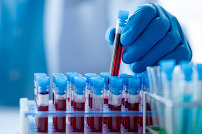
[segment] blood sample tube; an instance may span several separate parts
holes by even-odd
[[[94,73],[87,73],[85,74],[86,82],[86,97],[88,100],[88,104],[90,107],[90,81],[91,77],[96,76],[96,74]]]
[[[74,77],[82,77],[82,75],[80,74],[76,74],[78,73],[74,74],[76,73],[70,75],[70,91],[71,89],[70,94],[71,106],[73,106],[74,99],[73,101],[74,98],[73,96],[74,94],[74,87],[75,89],[74,84]]]
[[[54,106],[55,104],[55,100],[54,93],[55,95],[56,83],[55,85],[56,81],[56,78],[59,77],[64,77],[65,75],[61,73],[53,73],[52,75],[53,79],[52,88],[52,98]]]
[[[140,95],[139,107],[139,111],[142,112],[143,112],[143,99],[144,85],[144,77],[141,75],[137,75],[137,78],[141,79],[140,80],[140,91],[139,95]],[[139,118],[139,124],[142,128],[143,126],[143,116],[142,114]]]
[[[129,12],[127,11],[119,10],[118,15],[118,17],[117,22],[115,35],[113,47],[113,51],[111,61],[109,76],[117,76],[119,75],[119,71],[121,62],[122,56],[123,47],[120,41],[121,34],[126,24],[128,18]]]
[[[67,79],[64,75],[63,77],[57,77],[56,79],[56,83],[55,98],[55,107],[56,111],[66,111],[66,96],[67,98],[66,93]],[[60,117],[56,117],[55,128],[56,132],[66,132],[66,116],[62,116]]]
[[[82,77],[76,77],[75,80],[75,85],[74,100],[74,110],[77,111],[85,111],[85,94],[86,82],[86,78]],[[73,117],[74,119],[73,126],[74,132],[84,132],[84,116],[80,116],[78,117]]]
[[[104,79],[104,104],[108,104],[109,94],[109,83],[108,85],[109,73],[107,72],[102,72],[101,74],[100,72],[100,77]]]
[[[128,110],[131,111],[139,111],[139,102],[140,98],[139,94],[140,88],[140,79],[138,78],[129,78],[128,83],[129,92],[128,93]],[[130,123],[128,125],[128,132],[138,132],[139,117],[137,116],[128,116],[130,117],[126,117],[126,122]]]
[[[108,85],[109,77],[109,73],[107,72],[103,72],[101,73],[100,74],[100,75],[103,79],[104,77],[104,104],[108,105],[109,97],[109,83]],[[103,123],[107,124],[107,120],[108,118],[107,117],[103,117]]]
[[[70,78],[71,74],[77,74],[77,72],[68,72],[66,73],[67,81],[67,99],[69,103],[70,101],[70,88],[71,90],[70,84],[71,86],[70,82]]]
[[[92,105],[93,103],[92,110],[95,111],[103,111],[103,106],[104,102],[103,93],[104,83],[104,79],[99,77],[95,78],[93,80],[93,94]],[[102,116],[95,116],[93,117],[92,117],[91,121],[92,127],[92,131],[95,132],[102,132],[103,120]]]
[[[45,76],[41,76],[40,78],[39,76],[38,83],[38,88],[37,103],[38,111],[48,111],[49,101],[49,77]],[[38,117],[36,118],[37,130],[39,132],[48,132],[48,117]]]
[[[93,90],[93,83],[94,79],[99,77],[100,79],[100,76],[96,75],[94,77],[93,75],[90,79],[90,97],[89,95],[90,99],[89,98],[90,102],[89,101],[90,104],[90,108],[92,108],[92,104]]]
[[[37,81],[37,77],[42,76],[46,76],[46,74],[44,73],[34,73],[34,99],[36,103],[37,101],[37,88],[38,86]]]
[[[122,78],[123,82],[123,86],[122,97],[122,104],[125,108],[125,90],[124,77],[128,75],[126,74],[122,74],[124,73],[118,75],[120,76],[118,77]]]
[[[111,103],[110,105],[111,105],[110,107],[112,111],[121,111],[122,97],[122,90],[123,84],[122,79],[116,76],[111,76],[109,81],[110,85],[110,94],[109,99]],[[108,120],[108,127],[110,130],[110,132],[120,132],[121,128],[122,117],[120,116],[114,116],[116,117],[112,116],[114,117],[109,117]]]

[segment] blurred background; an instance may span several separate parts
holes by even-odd
[[[42,72],[50,74],[58,72],[67,73],[65,72],[75,71],[82,74],[89,72],[99,73],[102,72],[109,71],[112,50],[112,46],[108,45],[105,39],[105,32],[109,26],[115,26],[118,10],[128,10],[131,16],[136,9],[138,5],[150,2],[158,3],[175,16],[177,17],[188,39],[193,51],[193,62],[202,62],[202,37],[201,39],[202,31],[202,10],[201,6],[202,2],[199,0],[187,1],[189,0],[171,0],[167,1],[147,0],[136,1],[132,0],[0,0],[0,59],[1,63],[0,68],[1,72],[0,73],[0,118],[6,120],[7,116],[1,113],[7,113],[8,117],[13,114],[12,119],[18,119],[18,112],[19,98],[26,97],[29,99],[34,99],[33,74],[37,72]],[[121,72],[132,73],[127,64],[121,64]],[[0,128],[6,125],[6,121],[2,124],[0,121]]]

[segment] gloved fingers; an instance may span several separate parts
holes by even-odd
[[[138,61],[132,64],[131,67],[132,71],[136,72],[137,73],[145,71],[147,66],[151,66],[155,64],[157,62],[163,57],[171,52],[181,43],[181,39],[179,33],[175,33],[172,31],[170,32],[168,32],[165,37],[156,44],[151,50]]]
[[[105,34],[105,40],[111,45],[113,45],[115,34],[115,29],[116,31],[115,27],[112,26],[108,28]]]
[[[146,4],[142,6],[139,6],[137,10],[135,12],[129,19],[122,33],[121,37],[121,41],[122,45],[127,46],[134,42],[139,35],[145,30],[148,25],[157,15],[157,11],[155,6],[153,5],[155,4]]]
[[[190,55],[190,51],[184,44],[180,44],[182,45],[177,46],[175,50],[172,52],[171,52],[162,58],[161,60],[174,59],[175,59],[177,64],[181,61],[183,60],[188,61],[190,61],[192,57],[192,55]],[[158,60],[157,64],[159,62]]]
[[[151,22],[141,35],[131,44],[128,47],[124,48],[123,55],[123,62],[130,64],[137,61],[142,57],[149,51],[154,47],[156,43],[164,37],[169,30],[171,25],[169,20],[165,15],[164,13],[160,13],[160,16],[151,21]],[[161,12],[160,9],[159,12]]]

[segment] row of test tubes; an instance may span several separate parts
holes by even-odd
[[[111,112],[115,111],[119,112],[136,111],[142,113],[142,93],[147,90],[149,90],[149,82],[147,78],[141,75],[135,76],[134,75],[120,74],[118,78],[118,76],[113,76],[109,77],[109,72],[103,72],[98,75],[94,73],[86,73],[84,78],[81,74],[74,72],[67,72],[66,76],[61,73],[54,73],[52,76],[52,82],[50,87],[49,78],[46,74],[42,73],[34,73],[34,91],[36,106],[38,111],[49,111],[49,90],[51,86],[52,94],[52,101],[55,111],[55,112],[68,111],[67,105],[70,105],[72,111],[86,111],[90,112],[94,111],[103,112]],[[140,132],[143,126],[142,119],[142,114],[139,115],[129,116],[90,116],[72,116],[67,118],[64,116],[59,117],[55,116],[52,117],[54,129],[55,132],[66,132],[67,128],[67,122],[69,122],[73,132],[84,132],[86,123],[91,132],[104,132],[103,128],[107,128],[107,132],[121,132],[123,127],[126,132]],[[40,132],[48,132],[48,117],[37,117],[36,119],[37,131]],[[147,117],[147,124],[152,124],[152,119],[149,117]],[[147,110],[151,109],[148,101],[147,106]]]

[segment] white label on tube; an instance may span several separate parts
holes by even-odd
[[[37,99],[37,105],[42,106],[48,106],[49,104],[49,94],[38,94]]]

